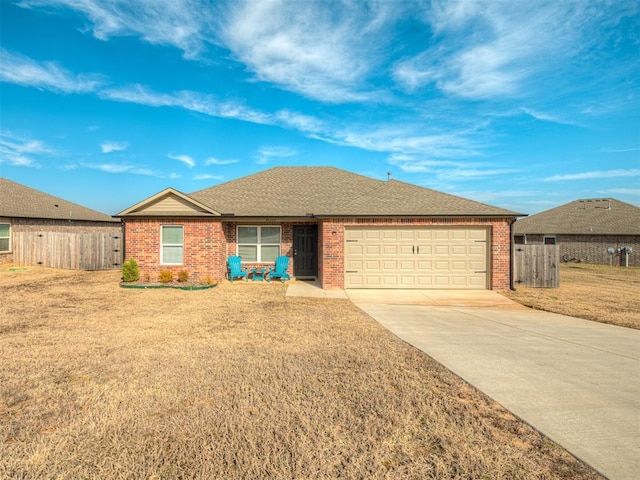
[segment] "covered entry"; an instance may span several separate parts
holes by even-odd
[[[459,289],[487,289],[489,284],[488,259],[488,229],[483,227],[348,227],[345,230],[345,288],[410,288]]]

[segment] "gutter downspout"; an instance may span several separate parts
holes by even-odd
[[[126,240],[125,236],[126,234],[126,230],[125,219],[121,217],[122,242],[122,262],[124,263],[126,260]]]
[[[509,225],[510,231],[510,290],[515,291],[514,282],[514,268],[515,238],[513,226],[517,218],[513,218]]]

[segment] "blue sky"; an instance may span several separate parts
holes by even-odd
[[[638,205],[640,201],[640,3],[635,0],[565,0],[355,1],[60,0],[0,0],[0,176],[109,214],[116,213],[170,186],[187,193],[276,166],[333,166],[380,179],[393,178],[529,214],[535,213],[579,198],[610,197]]]

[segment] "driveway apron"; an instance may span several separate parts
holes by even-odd
[[[403,340],[423,351],[610,479],[640,479],[640,331],[525,308],[492,291],[431,291],[348,290],[347,294],[353,303]]]

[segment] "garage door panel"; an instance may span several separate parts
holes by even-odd
[[[468,266],[468,262],[464,260],[460,261],[455,260],[450,262],[450,267],[451,271],[456,272],[465,272],[469,270]]]
[[[476,227],[346,227],[345,232],[345,287],[350,288],[472,288],[481,289],[488,287],[487,259],[488,255],[487,243],[488,229]]]
[[[359,271],[364,269],[364,262],[361,260],[354,260],[348,259],[345,263],[346,270],[349,271]]]
[[[468,237],[468,231],[466,230],[450,230],[450,234],[449,239],[455,241],[467,241]]]
[[[486,266],[484,261],[480,260],[471,260],[468,262],[469,266],[469,270],[474,271],[481,271],[485,270]]]
[[[372,245],[368,244],[364,246],[364,255],[369,256],[380,256],[381,252],[381,245]]]
[[[382,268],[382,264],[381,260],[377,259],[367,259],[364,264],[365,271],[375,272],[379,272]]]
[[[415,261],[409,260],[403,260],[398,262],[398,271],[401,272],[414,272],[416,268]]]
[[[448,260],[438,260],[433,262],[433,270],[439,272],[445,271],[449,271],[450,269],[450,264]]]
[[[403,288],[411,288],[415,286],[415,277],[412,273],[411,275],[400,275],[396,278],[398,278],[398,285]]]
[[[448,256],[450,253],[450,245],[435,245],[433,248],[433,255],[438,255],[443,256],[441,255]]]
[[[386,259],[382,261],[382,270],[389,273],[396,272],[400,268],[400,262],[397,260],[388,260]]]
[[[470,240],[479,240],[486,241],[486,233],[487,233],[485,229],[469,229],[468,231],[467,229],[469,241]]]
[[[420,243],[426,243],[424,244],[430,243],[433,239],[434,231],[430,229],[417,229],[419,230],[415,230],[414,238]]]
[[[430,260],[428,260],[421,259],[416,262],[416,266],[419,273],[420,272],[431,271],[433,268],[433,262]]]
[[[410,256],[414,255],[415,251],[414,250],[414,246],[410,245],[400,245],[398,250],[400,254],[406,256]]]

